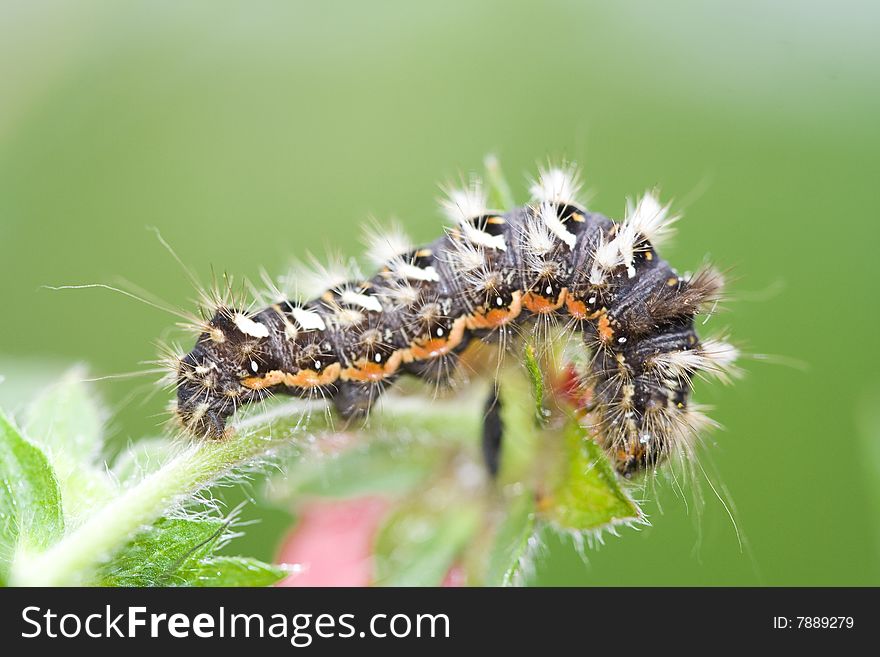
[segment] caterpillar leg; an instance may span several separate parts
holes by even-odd
[[[378,383],[365,383],[349,381],[338,383],[333,399],[333,404],[340,416],[345,419],[360,418],[366,417],[375,403],[385,390],[388,384],[384,382]]]
[[[496,477],[500,467],[500,459],[504,428],[501,416],[501,401],[497,381],[486,401],[482,430],[482,438],[481,442],[484,462],[491,477]]]

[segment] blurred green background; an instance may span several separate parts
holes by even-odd
[[[155,226],[205,280],[213,269],[255,279],[261,267],[280,273],[293,257],[330,248],[356,256],[365,217],[398,217],[418,239],[431,239],[439,230],[437,183],[479,167],[486,152],[496,153],[519,190],[538,160],[561,155],[582,163],[594,209],[619,218],[626,198],[655,185],[685,213],[679,235],[663,255],[684,271],[706,257],[735,270],[734,303],[703,330],[727,328],[749,353],[774,355],[774,362],[746,361],[747,378],[732,387],[699,385],[698,400],[714,405],[725,430],[713,436],[703,462],[715,486],[731,500],[747,547],[741,551],[729,516],[704,480],[702,513],[665,486],[646,506],[654,526],[610,540],[585,560],[569,545],[553,544],[534,580],[546,584],[880,585],[880,391],[877,342],[878,150],[880,146],[880,7],[870,2],[435,2],[3,2],[0,6],[0,275],[5,309],[0,327],[0,402],[13,409],[53,372],[82,360],[98,375],[130,371],[156,356],[153,341],[170,334],[175,318],[107,291],[48,291],[40,286],[130,280],[176,305],[192,308],[193,286],[145,226]],[[158,432],[167,396],[142,379],[102,382],[98,388],[113,411],[111,432],[118,443]],[[237,551],[270,559],[287,517],[251,506],[244,517],[262,519],[235,546]]]

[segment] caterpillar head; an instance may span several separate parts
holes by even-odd
[[[251,402],[260,392],[246,387],[241,383],[261,370],[261,340],[269,335],[266,326],[252,320],[245,313],[221,307],[206,324],[192,351],[177,362],[177,418],[190,433],[218,439],[225,434],[226,421],[241,405]]]

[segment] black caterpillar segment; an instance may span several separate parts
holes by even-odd
[[[451,193],[443,208],[453,224],[444,235],[426,246],[413,248],[398,234],[372,236],[370,253],[380,270],[371,278],[338,281],[310,300],[279,299],[254,314],[226,306],[216,308],[192,351],[178,365],[178,416],[192,432],[221,438],[228,418],[240,407],[275,393],[330,398],[344,417],[367,413],[378,396],[403,373],[443,383],[454,372],[459,354],[474,341],[493,341],[509,327],[525,327],[539,319],[565,317],[592,351],[592,361],[582,376],[592,391],[590,411],[597,435],[624,475],[655,465],[674,451],[687,452],[709,421],[688,400],[693,375],[703,372],[725,379],[735,373],[736,348],[718,339],[699,340],[693,317],[720,298],[724,280],[714,269],[705,268],[693,276],[679,276],[654,249],[676,219],[648,193],[618,222],[588,210],[577,200],[578,178],[572,167],[541,171],[528,205],[502,212],[489,210],[480,184]]]

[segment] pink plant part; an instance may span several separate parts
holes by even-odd
[[[349,500],[318,500],[309,502],[302,507],[299,521],[283,543],[278,558],[281,563],[298,564],[303,570],[282,580],[277,586],[335,586],[344,587],[367,586],[372,583],[373,565],[373,543],[381,522],[390,507],[390,501],[380,497],[365,497]]]
[[[329,586],[338,587],[365,587],[373,584],[373,545],[383,520],[393,503],[384,497],[373,496],[344,500],[315,500],[302,505],[298,522],[285,539],[279,551],[277,562],[299,566],[299,571],[282,580],[275,586],[288,587]],[[465,586],[465,574],[461,565],[452,565],[441,586],[448,587]]]

